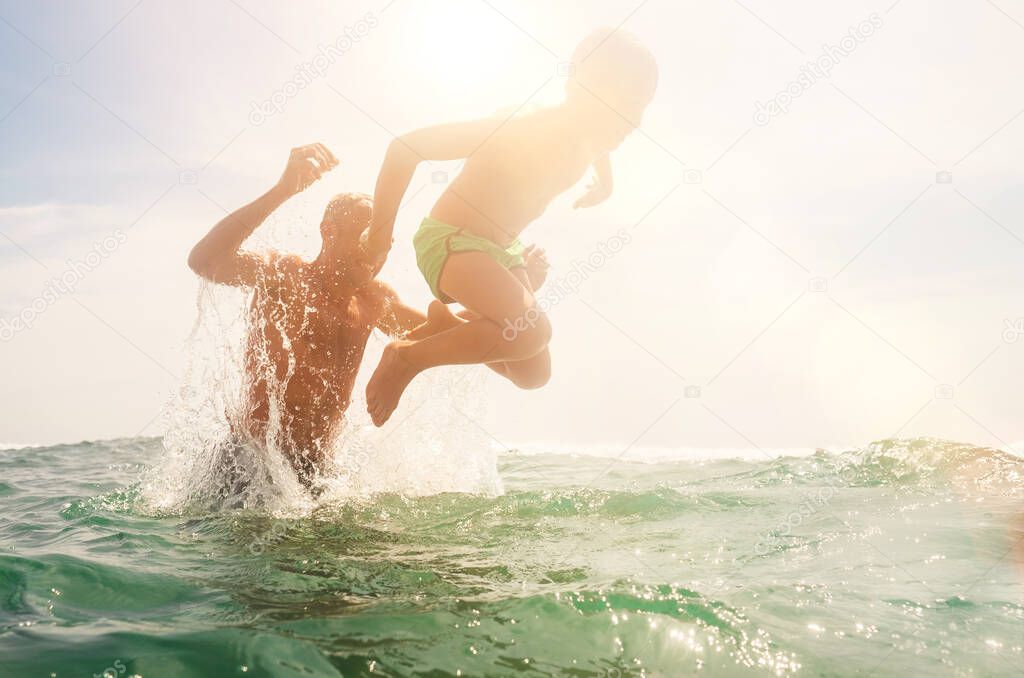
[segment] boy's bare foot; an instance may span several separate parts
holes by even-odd
[[[387,421],[397,406],[404,391],[418,371],[400,355],[400,347],[412,343],[407,341],[394,341],[386,346],[381,359],[366,388],[367,409],[374,424],[379,427]]]
[[[440,333],[458,325],[463,321],[453,314],[447,306],[438,300],[434,300],[429,304],[426,322],[412,330],[406,337],[411,340],[419,340]]]

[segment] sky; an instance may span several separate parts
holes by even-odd
[[[3,2],[0,11],[0,443],[45,444],[162,433],[163,411],[187,367],[186,341],[196,316],[198,281],[185,264],[190,247],[223,215],[266,191],[280,174],[290,147],[320,141],[343,161],[325,180],[286,204],[266,227],[275,242],[313,253],[321,208],[339,190],[371,191],[385,148],[395,135],[418,127],[559,101],[572,48],[590,31],[605,26],[631,31],[650,47],[660,64],[660,87],[641,127],[613,156],[616,189],[611,201],[586,211],[571,209],[585,183],[558,200],[523,236],[549,250],[554,377],[542,391],[519,392],[494,378],[484,381],[487,415],[474,423],[503,445],[701,448],[835,448],[892,437],[933,436],[1006,449],[1024,440],[1020,386],[1024,369],[1024,207],[1020,162],[1024,141],[1024,0],[751,3],[747,0],[699,3],[674,0],[566,2],[484,0],[275,3],[268,0]],[[433,163],[418,170],[395,229],[398,242],[382,275],[409,301],[424,307],[431,297],[414,264],[410,236],[459,164]],[[367,354],[363,379],[380,350]],[[599,262],[581,275],[580,261]]]

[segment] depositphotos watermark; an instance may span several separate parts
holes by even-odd
[[[127,234],[120,229],[115,229],[111,234],[94,244],[93,250],[89,252],[79,261],[68,260],[66,269],[58,276],[47,281],[42,292],[16,314],[8,318],[0,318],[0,342],[10,341],[20,332],[31,329],[37,319],[51,306],[64,296],[73,293],[77,285],[90,273],[95,270],[115,251],[127,241]]]
[[[507,341],[514,341],[520,333],[536,326],[541,315],[571,296],[577,293],[589,276],[602,268],[628,245],[632,242],[632,236],[624,229],[620,229],[617,233],[599,243],[586,259],[574,261],[571,270],[564,276],[557,279],[554,283],[545,285],[545,292],[538,297],[535,304],[521,316],[513,320],[507,319],[501,336]]]
[[[1024,337],[1024,318],[1016,319],[1004,319],[1004,329],[1002,333],[1002,338],[1007,343],[1012,345]]]
[[[825,487],[820,488],[812,494],[805,496],[796,509],[788,514],[783,522],[774,529],[764,533],[754,547],[755,553],[760,556],[764,556],[779,543],[781,537],[787,537],[807,519],[815,515],[820,511],[826,509],[841,489],[849,486],[851,481],[855,478],[858,471],[857,465],[849,464],[839,472],[837,480],[829,480]]]
[[[279,519],[275,519],[267,531],[255,537],[249,546],[250,552],[254,555],[259,555],[263,553],[268,545],[271,545],[281,540],[287,532],[289,526],[286,521]]]
[[[755,102],[754,122],[759,126],[766,126],[775,118],[788,112],[794,100],[800,97],[821,80],[830,77],[833,69],[884,26],[884,20],[876,13],[872,13],[869,17],[850,29],[848,34],[841,39],[838,45],[824,45],[821,54],[815,59],[806,63],[800,70],[800,74],[783,89],[765,103],[759,101]]]
[[[119,659],[115,659],[113,666],[105,668],[102,673],[93,673],[93,678],[117,678],[126,672],[127,668],[125,664]]]
[[[319,78],[324,77],[330,67],[373,29],[380,24],[373,12],[369,12],[352,26],[345,26],[342,34],[332,43],[318,45],[317,54],[309,61],[295,66],[296,75],[261,102],[251,101],[251,110],[249,116],[250,124],[257,127],[263,124],[268,118],[283,112],[289,100],[293,98]]]

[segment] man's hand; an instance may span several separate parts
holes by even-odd
[[[286,168],[278,182],[277,186],[285,195],[292,196],[304,190],[317,180],[325,173],[337,166],[339,162],[335,157],[323,144],[316,143],[309,145],[295,148],[291,151]]]
[[[530,245],[524,249],[523,255],[529,280],[533,291],[539,290],[543,285],[546,280],[550,265],[546,257],[545,251],[535,245]]]
[[[586,193],[573,204],[575,209],[588,208],[600,204],[606,200],[611,196],[612,192],[611,186],[599,178],[595,177],[589,185]]]

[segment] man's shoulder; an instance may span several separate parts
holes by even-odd
[[[263,272],[255,286],[257,292],[280,294],[294,288],[300,283],[305,262],[298,255],[270,251],[265,255]]]
[[[285,272],[298,272],[302,268],[304,261],[296,254],[283,253],[271,250],[268,255],[268,259],[273,269]]]
[[[269,270],[274,281],[280,284],[287,284],[294,283],[298,281],[306,264],[299,255],[271,251],[268,255]]]
[[[392,286],[382,281],[374,279],[367,283],[362,290],[367,297],[378,302],[384,302],[397,299],[397,293]]]

